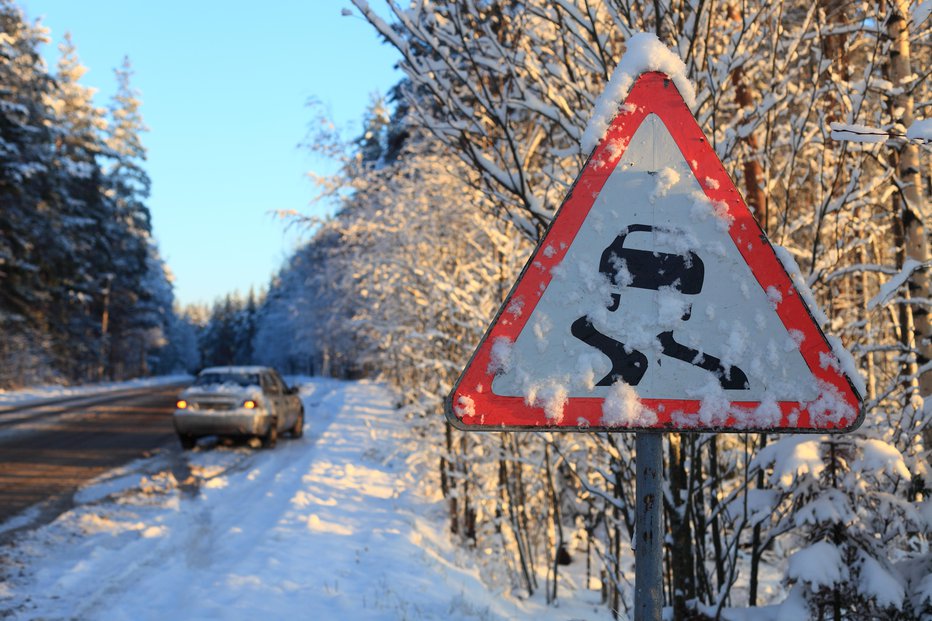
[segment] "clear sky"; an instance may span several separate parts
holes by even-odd
[[[313,115],[306,102],[316,98],[328,108],[332,119],[352,137],[359,133],[360,121],[373,93],[383,94],[400,79],[395,49],[381,43],[372,28],[360,18],[340,15],[348,0],[271,0],[264,2],[237,0],[18,0],[29,19],[40,18],[52,35],[44,55],[53,71],[58,57],[57,45],[68,31],[87,70],[82,83],[99,89],[96,104],[105,107],[115,88],[113,70],[129,55],[135,71],[133,86],[141,92],[143,116],[150,131],[142,137],[148,150],[147,169],[153,184],[149,205],[160,250],[175,275],[175,294],[180,303],[208,303],[229,292],[264,288],[302,234],[271,214],[277,210],[296,210],[321,216],[325,209],[308,206],[316,191],[306,172],[331,172],[333,167],[298,146],[306,137]]]

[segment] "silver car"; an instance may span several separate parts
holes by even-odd
[[[229,436],[249,436],[261,438],[264,447],[274,447],[281,432],[289,432],[294,439],[303,436],[304,418],[303,405],[295,388],[287,386],[275,370],[269,367],[249,366],[209,367],[201,371],[193,384],[180,394],[173,417],[174,426],[183,448],[192,449],[199,437],[208,435]]]

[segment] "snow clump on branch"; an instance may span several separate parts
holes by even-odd
[[[665,46],[654,34],[641,32],[631,36],[626,43],[626,50],[609,81],[604,91],[597,101],[594,113],[581,139],[581,149],[583,153],[591,153],[605,133],[619,106],[626,98],[637,77],[644,72],[657,71],[665,73],[671,78],[689,107],[694,110],[696,104],[694,87],[687,77],[687,69],[682,60]]]

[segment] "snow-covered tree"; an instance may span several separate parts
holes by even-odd
[[[910,245],[926,241],[924,211],[913,192],[928,180],[928,165],[902,164],[919,150],[891,157],[887,145],[833,140],[832,123],[902,129],[909,103],[929,100],[925,73],[903,70],[904,38],[918,67],[929,58],[928,20],[906,20],[904,3],[752,2],[724,7],[694,2],[643,3],[623,1],[600,4],[563,0],[556,2],[438,2],[405,6],[389,0],[390,24],[365,2],[355,2],[359,11],[401,55],[406,80],[400,87],[414,132],[428,135],[470,174],[459,173],[480,195],[455,202],[461,210],[479,209],[533,241],[548,222],[592,146],[600,128],[586,125],[597,98],[634,32],[653,32],[684,61],[696,89],[694,111],[716,150],[745,192],[767,234],[791,253],[832,321],[826,328],[852,347],[866,376],[867,416],[863,430],[847,438],[793,439],[692,436],[669,436],[667,514],[670,533],[668,601],[676,619],[700,612],[718,616],[724,607],[766,603],[759,587],[762,566],[832,546],[841,564],[827,572],[837,578],[817,585],[796,569],[807,566],[801,559],[787,566],[788,605],[809,606],[813,615],[921,617],[927,604],[920,567],[927,567],[925,502],[928,495],[928,406],[919,385],[928,372],[926,266]],[[511,562],[528,590],[535,587],[534,567],[553,567],[562,527],[578,524],[578,537],[603,560],[608,605],[619,611],[631,595],[619,554],[629,534],[632,448],[625,439],[598,436],[569,440],[503,435],[500,469],[490,468],[484,441],[457,436],[447,443],[460,488],[492,490],[500,482],[515,495],[532,532],[552,531],[546,542],[510,540]],[[786,478],[777,463],[804,445],[817,485],[801,476]],[[489,523],[500,529],[502,511],[479,509],[471,496],[475,520],[459,512],[480,536]],[[407,263],[370,281],[381,283],[425,271],[422,256],[411,252]],[[396,314],[405,305],[372,306],[389,318],[384,329],[406,320],[417,335],[420,313]],[[357,185],[353,205],[391,200]],[[527,463],[537,465],[543,480],[520,474]],[[807,518],[814,507],[840,510]],[[423,160],[407,159],[406,175]],[[430,368],[432,358],[426,354],[415,361]],[[561,501],[569,496],[577,500],[568,511]],[[877,580],[872,589],[860,588],[864,580]]]
[[[80,83],[84,70],[70,36],[65,37],[55,75],[50,75],[41,58],[38,47],[47,42],[46,30],[38,24],[30,24],[12,0],[3,0],[0,4],[0,196],[0,369],[0,387],[39,381],[73,381],[146,373],[148,351],[160,342],[164,314],[155,307],[170,308],[163,296],[166,284],[160,262],[153,260],[147,206],[148,181],[141,165],[145,155],[138,138],[142,128],[138,102],[128,83],[128,67],[123,69],[110,123],[93,101],[94,90]]]
[[[0,331],[7,337],[0,340],[0,381],[7,384],[55,374],[50,368],[51,355],[46,316],[43,312],[51,293],[47,265],[60,262],[67,254],[54,232],[61,215],[43,181],[51,166],[51,133],[47,123],[51,120],[45,97],[53,86],[38,51],[39,45],[45,41],[45,29],[28,24],[19,8],[10,0],[4,0],[0,5],[0,110],[0,199],[4,207],[0,210]]]
[[[141,283],[147,273],[151,230],[150,216],[145,201],[149,196],[150,180],[143,167],[146,154],[140,135],[147,130],[141,117],[139,93],[131,86],[132,69],[129,59],[125,58],[121,67],[115,70],[117,88],[110,105],[105,144],[109,161],[105,169],[105,195],[109,203],[111,215],[104,233],[110,240],[112,263],[108,304],[109,328],[104,337],[109,359],[109,373],[115,377],[125,377],[142,371],[149,341],[147,332],[157,326],[147,308],[151,305],[151,295]]]
[[[111,250],[108,238],[100,233],[109,227],[111,216],[110,207],[102,192],[102,176],[97,158],[105,150],[102,133],[106,126],[103,111],[93,104],[94,90],[79,83],[86,70],[80,62],[70,35],[66,34],[59,48],[61,54],[55,77],[55,87],[48,95],[48,104],[53,114],[54,159],[52,164],[54,196],[62,211],[59,233],[67,242],[68,258],[59,268],[59,285],[54,292],[56,316],[50,318],[50,328],[59,335],[54,339],[62,345],[60,357],[66,366],[62,370],[68,377],[83,378],[99,377],[103,345],[100,332],[106,282],[100,275],[111,272],[109,261]]]

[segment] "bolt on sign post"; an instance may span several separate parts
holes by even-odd
[[[662,72],[640,74],[573,186],[446,401],[446,414],[453,427],[468,431],[519,430],[637,432],[636,619],[659,618],[661,602],[661,529],[662,431],[741,432],[847,432],[862,421],[861,398],[853,383],[854,363],[837,340],[827,338],[819,325],[825,322],[789,253],[770,244],[672,81]]]

